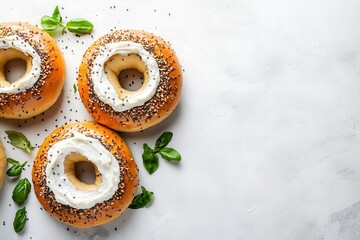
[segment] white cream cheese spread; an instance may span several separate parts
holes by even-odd
[[[25,40],[20,37],[15,35],[7,36],[0,39],[0,49],[7,49],[12,48],[18,50],[22,52],[26,55],[32,56],[32,67],[30,71],[17,81],[7,86],[5,86],[0,83],[0,93],[16,94],[17,93],[23,92],[32,87],[38,80],[40,76],[41,70],[41,61],[40,57],[34,49],[33,47],[28,44]]]
[[[101,143],[98,139],[88,137],[83,134],[78,132],[74,132],[74,136],[60,141],[54,144],[48,151],[48,164],[46,168],[46,179],[47,185],[53,192],[57,202],[79,209],[91,208],[97,204],[110,199],[115,193],[117,191],[120,180],[120,168],[117,160]],[[78,153],[85,157],[95,165],[102,177],[102,181],[98,189],[94,191],[84,191],[77,189],[75,185],[69,180],[64,168],[65,157],[72,153]]]
[[[151,56],[149,52],[145,50],[141,44],[128,41],[113,43],[100,47],[99,55],[95,58],[92,71],[92,79],[95,93],[101,101],[111,106],[115,111],[120,112],[128,110],[135,107],[143,105],[147,101],[151,99],[155,93],[160,80],[160,73],[158,65],[153,56]],[[141,91],[136,92],[133,94],[122,99],[120,99],[115,89],[105,74],[104,65],[110,58],[117,54],[123,55],[136,54],[140,56],[148,71],[149,77],[148,81]]]

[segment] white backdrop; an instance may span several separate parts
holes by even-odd
[[[21,21],[38,24],[41,16],[52,13],[53,8],[58,4],[65,21],[78,17],[86,18],[94,23],[93,39],[89,36],[76,37],[69,33],[57,39],[66,60],[67,74],[64,92],[54,107],[38,117],[26,121],[0,120],[0,133],[9,157],[30,163],[23,175],[30,179],[32,161],[37,151],[31,157],[7,143],[4,131],[10,129],[21,130],[38,146],[57,125],[86,119],[91,120],[72,86],[76,81],[76,73],[84,51],[94,40],[113,29],[135,28],[152,32],[171,42],[184,68],[184,85],[181,103],[168,120],[142,133],[121,134],[130,147],[139,166],[141,183],[156,194],[152,205],[145,209],[127,211],[123,216],[104,226],[83,230],[69,228],[40,210],[40,206],[32,190],[26,205],[29,219],[22,234],[15,234],[12,225],[13,216],[18,208],[10,196],[15,183],[5,178],[5,186],[0,192],[0,239],[33,239],[37,240],[90,239],[224,239],[234,240],[271,239],[295,240],[318,239],[360,239],[360,141],[359,137],[360,117],[360,2],[356,0],[197,0],[170,1],[158,0],[52,1],[38,0],[28,1],[12,0],[1,3],[0,22]],[[151,176],[143,169],[141,158],[143,142],[153,144],[158,136],[165,130],[173,131],[174,135],[171,145],[180,151],[183,157],[180,166],[175,166],[161,160],[159,170]]]

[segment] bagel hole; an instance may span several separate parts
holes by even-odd
[[[4,68],[6,81],[10,83],[13,83],[20,79],[22,77],[23,77],[27,69],[27,64],[25,60],[21,59],[12,59],[14,60],[10,60],[5,64]]]
[[[120,82],[121,87],[129,91],[135,91],[139,90],[142,86],[144,81],[144,75],[136,69],[132,68],[128,69],[126,69],[120,72],[118,76],[119,84]]]
[[[80,161],[75,163],[75,175],[76,177],[79,181],[89,185],[94,184],[95,184],[96,176],[95,169],[96,167],[92,162],[88,161]]]

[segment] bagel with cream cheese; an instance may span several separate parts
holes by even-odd
[[[170,45],[161,38],[145,31],[135,30],[118,30],[105,35],[97,40],[93,45],[89,47],[85,53],[79,69],[78,86],[79,91],[82,101],[90,114],[98,122],[111,128],[119,131],[134,132],[142,130],[152,126],[160,122],[166,118],[172,113],[179,101],[182,88],[182,71],[178,59]],[[121,71],[128,69],[136,69],[144,75],[144,79],[142,87],[135,91],[130,91],[123,88],[119,82],[118,77]]]
[[[54,39],[44,31],[30,24],[18,22],[19,23],[4,23],[0,24],[0,117],[18,119],[30,118],[43,112],[52,106],[58,98],[61,92],[64,83],[65,75],[65,65],[63,57],[59,48]],[[6,62],[20,58],[26,62],[26,72],[22,77],[13,83],[9,83],[6,78],[5,69]]]
[[[80,228],[86,228],[106,223],[121,215],[130,204],[135,194],[138,184],[138,171],[137,166],[127,145],[115,132],[94,122],[82,122],[59,127],[48,136],[39,149],[34,163],[32,172],[33,188],[40,203],[49,214],[60,221],[72,226]],[[75,163],[85,161],[93,164],[96,177],[94,183],[88,184],[79,180],[75,173]]]

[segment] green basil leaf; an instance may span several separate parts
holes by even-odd
[[[56,6],[53,12],[52,17],[52,18],[58,22],[58,23],[62,23],[62,18],[60,14],[58,6]]]
[[[20,165],[20,162],[16,160],[11,158],[7,158],[7,162],[11,164],[12,165]]]
[[[142,193],[135,196],[132,202],[129,206],[129,208],[133,209],[137,209],[146,207],[150,202],[152,202],[154,195],[154,193],[146,190],[145,187],[141,186],[142,192]]]
[[[22,168],[26,166],[27,162],[26,160],[21,166]]]
[[[79,19],[74,19],[70,21],[66,24],[66,27],[70,32],[82,34],[87,34],[92,32],[93,28],[93,24],[87,20],[86,19],[78,18]]]
[[[27,220],[26,215],[26,208],[24,207],[17,211],[13,222],[13,226],[16,233],[21,232],[24,228]]]
[[[164,148],[160,150],[160,154],[162,157],[163,158],[170,161],[179,161],[181,160],[181,156],[175,149],[171,148]]]
[[[61,27],[60,23],[51,17],[49,16],[43,16],[41,19],[41,25],[44,30],[52,36],[56,35]]]
[[[20,174],[22,170],[22,166],[20,165],[15,165],[13,166],[6,171],[6,175],[11,176],[16,176],[20,175]]]
[[[30,154],[35,147],[31,146],[31,144],[30,142],[23,133],[12,130],[8,130],[4,132],[6,132],[10,141],[10,144],[21,149],[25,150]]]
[[[172,132],[164,132],[156,141],[155,146],[155,150],[157,151],[167,146],[170,141],[171,141],[173,134]]]
[[[12,194],[12,198],[16,203],[21,204],[27,199],[31,189],[31,185],[27,178],[24,178],[19,181],[14,189]]]
[[[158,162],[158,157],[153,151],[147,144],[144,144],[143,147],[144,151],[142,155],[143,161],[143,165],[145,168],[149,173],[149,174],[153,174],[158,168],[159,160]]]
[[[19,163],[15,165],[14,165],[9,169],[7,170],[6,175],[11,176],[16,176],[20,175],[24,166],[25,166],[27,162],[28,161],[24,162],[21,166],[18,161],[15,161]]]
[[[75,82],[73,86],[74,93],[78,92],[77,91],[77,88]]]
[[[145,156],[147,159],[148,155],[149,155],[153,153],[153,151],[146,143],[144,144],[143,145],[143,151],[144,149],[143,158]]]

